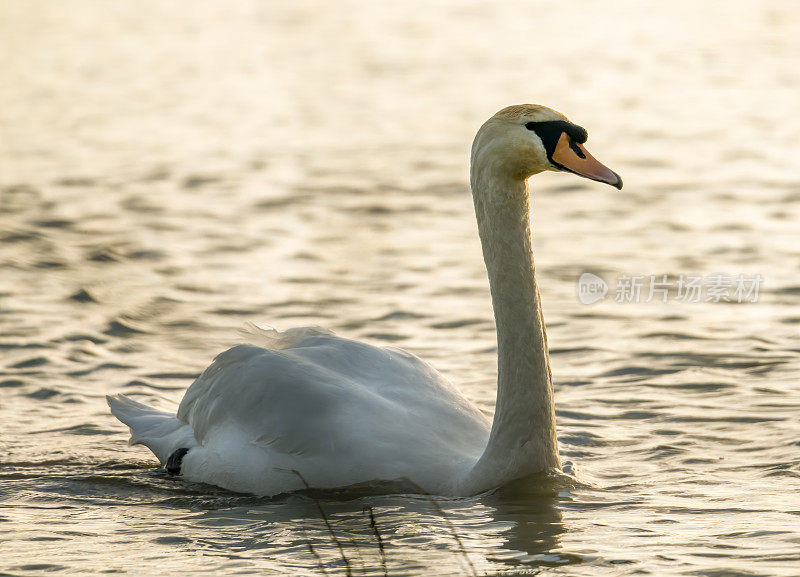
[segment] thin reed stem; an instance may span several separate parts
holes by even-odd
[[[344,548],[334,532],[327,516],[318,499],[312,497],[316,505],[322,519],[329,533],[339,550],[342,559],[345,565],[346,573],[346,577],[352,577],[352,571],[350,563],[345,553]],[[298,476],[301,481],[308,490],[312,489],[303,476],[299,471],[292,469],[291,471]]]
[[[444,521],[467,564],[473,577],[478,577],[478,573],[474,565],[468,555],[464,545],[457,533],[454,526],[447,516],[445,512],[434,498],[425,490],[410,479],[404,479],[411,485],[432,504]]]
[[[382,566],[385,577],[388,577],[388,571],[385,552],[383,539],[378,529],[375,516],[372,507],[368,505],[364,510],[368,512],[370,520],[370,525],[376,538],[381,559]]]

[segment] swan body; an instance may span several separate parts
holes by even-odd
[[[221,354],[189,388],[176,414],[168,416],[177,433],[164,445],[150,447],[163,463],[177,448],[190,448],[181,462],[181,475],[237,491],[269,495],[304,488],[304,481],[293,471],[298,471],[309,485],[317,487],[342,487],[370,480],[411,479],[431,493],[446,494],[459,492],[458,482],[482,453],[488,439],[491,422],[435,370],[414,355],[397,348],[372,346],[311,328],[268,334],[271,342],[238,345]],[[116,407],[125,407],[125,399],[110,398],[112,410],[126,422]],[[135,440],[148,446],[149,438]],[[135,418],[128,423],[135,430]]]
[[[405,481],[418,490],[441,495],[473,495],[528,474],[560,466],[556,439],[553,394],[546,338],[532,258],[527,177],[544,170],[563,170],[621,187],[620,178],[591,157],[582,145],[586,132],[555,111],[540,106],[520,105],[501,110],[481,127],[473,145],[471,179],[479,231],[490,282],[498,336],[498,393],[494,419],[490,420],[430,365],[400,348],[375,346],[347,339],[320,328],[298,328],[279,333],[248,326],[249,342],[224,351],[189,387],[176,414],[160,411],[119,395],[107,397],[112,413],[131,429],[131,444],[146,445],[169,471],[192,481],[209,483],[235,491],[271,495],[306,488],[335,488],[376,481]]]

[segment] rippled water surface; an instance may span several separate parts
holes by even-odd
[[[800,575],[800,344],[800,113],[800,11],[793,1],[643,3],[635,1],[547,3],[431,2],[193,2],[9,1],[0,3],[0,433],[0,570],[10,575],[128,573],[346,575],[530,574],[589,575]],[[253,498],[167,478],[144,447],[127,447],[127,430],[109,415],[103,395],[121,392],[165,408],[175,408],[188,384],[220,350],[238,342],[237,330],[246,320],[281,329],[312,324],[376,344],[403,346],[431,362],[490,414],[494,406],[496,351],[491,309],[468,185],[468,149],[479,123],[502,106],[520,102],[550,104],[590,130],[590,150],[625,178],[623,191],[558,173],[534,177],[534,244],[552,355],[561,455],[574,480],[540,478],[469,500],[359,494]],[[762,275],[758,303],[684,302],[616,303],[615,280],[621,275],[710,275]],[[577,299],[577,278],[588,270],[612,285],[605,300],[587,307]]]

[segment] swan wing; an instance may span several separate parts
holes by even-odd
[[[477,459],[485,446],[490,425],[489,420],[434,369],[414,355],[395,347],[378,347],[339,337],[318,328],[293,329],[282,333],[251,328],[252,344],[238,345],[220,354],[189,388],[178,410],[177,419],[190,424],[200,445],[214,445],[218,439],[236,436],[237,441],[226,446],[247,444],[248,458],[266,460],[277,466],[297,468],[316,485],[335,486],[351,482],[445,474],[444,469]]]

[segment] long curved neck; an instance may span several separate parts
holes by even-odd
[[[488,444],[482,456],[468,476],[468,483],[478,492],[528,474],[560,466],[556,436],[553,391],[546,336],[534,268],[530,229],[528,188],[524,179],[501,175],[487,167],[473,165],[472,184],[476,214],[485,263],[487,268],[496,323],[498,350],[498,384],[495,414]]]

